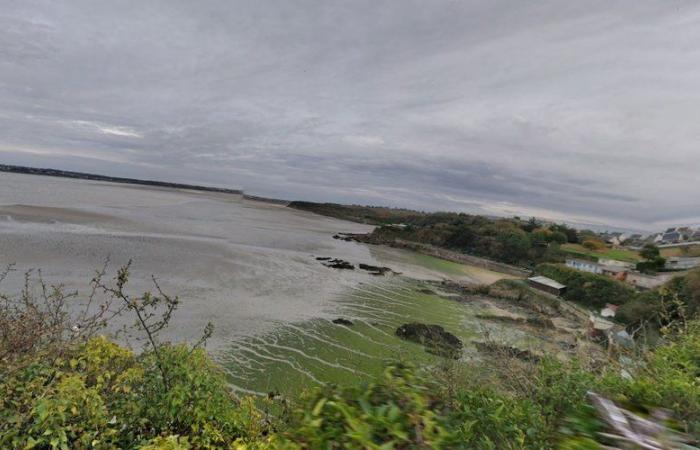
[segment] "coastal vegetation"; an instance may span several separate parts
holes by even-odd
[[[566,285],[566,290],[563,295],[566,300],[572,301],[591,308],[600,309],[609,303],[617,305],[625,304],[635,298],[637,293],[631,286],[606,276],[575,270],[560,264],[545,263],[537,266],[536,271],[539,275],[545,276]]]
[[[174,449],[238,448],[305,449],[348,448],[471,448],[484,449],[597,448],[617,442],[617,430],[603,418],[589,392],[594,391],[632,412],[653,414],[659,406],[672,412],[659,423],[663,440],[690,443],[700,430],[700,394],[695,377],[700,369],[700,324],[691,319],[695,309],[687,306],[684,315],[671,318],[660,345],[621,367],[615,358],[603,363],[583,355],[567,362],[546,355],[537,359],[515,357],[494,341],[490,357],[465,363],[448,358],[421,369],[394,359],[378,377],[367,377],[352,385],[329,385],[305,390],[295,396],[275,394],[255,398],[231,392],[227,375],[202,347],[211,333],[209,326],[195,345],[164,343],[159,335],[177,309],[178,299],[161,291],[156,282],[154,292],[137,296],[127,295],[128,265],[105,283],[105,270],[95,274],[90,295],[75,306],[80,297],[27,276],[24,290],[17,296],[3,294],[0,306],[0,447],[5,448],[65,449],[97,448]],[[136,353],[102,336],[114,313],[130,316],[136,324],[125,331],[142,346]],[[507,297],[518,291],[513,301],[526,302],[526,287],[513,280],[504,280],[483,291]],[[697,302],[700,291],[699,276],[678,283],[677,289]],[[457,338],[435,328],[453,346]]]
[[[504,263],[531,268],[542,262],[562,262],[567,255],[584,254],[594,258],[603,257],[608,253],[628,259],[639,260],[634,253],[616,251],[606,248],[593,232],[577,230],[564,224],[546,224],[534,219],[506,218],[497,218],[461,213],[442,212],[432,213],[391,208],[304,202],[290,202],[290,207],[342,219],[372,224],[378,227],[363,241],[390,245],[398,240],[424,244],[481,257]],[[600,248],[587,249],[584,245],[599,243]]]

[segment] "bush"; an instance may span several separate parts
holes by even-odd
[[[692,321],[683,333],[674,335],[667,343],[646,355],[644,364],[640,364],[632,380],[620,377],[615,373],[606,377],[604,382],[606,393],[643,411],[647,411],[654,407],[662,407],[674,412],[675,417],[681,420],[683,429],[695,435],[700,435],[700,384],[697,379],[700,372],[700,322]]]
[[[316,391],[297,407],[288,431],[279,442],[287,446],[302,448],[365,448],[370,449],[393,448],[518,449],[554,448],[558,424],[569,410],[568,405],[577,403],[580,389],[570,390],[571,384],[557,385],[557,390],[534,401],[526,396],[516,397],[503,395],[488,387],[474,388],[459,386],[455,395],[446,395],[442,385],[407,366],[391,366],[386,370],[382,379],[365,386],[346,388],[325,388]],[[556,409],[558,416],[549,415]]]
[[[15,371],[5,367],[0,373],[0,448],[133,448],[161,435],[180,435],[189,437],[187,443],[195,448],[218,448],[245,436],[247,432],[255,428],[250,424],[252,404],[237,401],[231,394],[221,371],[213,365],[202,349],[191,349],[183,345],[161,347],[164,362],[170,375],[170,387],[166,389],[162,383],[151,352],[138,356],[100,336],[56,360],[42,358]]]
[[[582,246],[587,249],[593,251],[602,250],[606,248],[606,247],[605,243],[598,239],[587,239],[582,242]]]
[[[665,327],[666,343],[631,368],[633,379],[621,378],[618,366],[598,376],[572,363],[567,364],[545,357],[538,364],[511,359],[482,362],[487,378],[457,381],[449,367],[424,373],[404,365],[389,366],[381,377],[356,387],[325,387],[306,393],[291,410],[285,402],[277,404],[282,413],[268,416],[255,406],[274,400],[237,399],[230,392],[225,374],[199,346],[160,344],[157,333],[166,323],[177,301],[159,293],[167,301],[164,319],[151,314],[149,308],[158,304],[159,296],[128,297],[121,290],[129,272],[119,270],[116,289],[109,291],[139,313],[149,343],[139,355],[99,336],[85,340],[66,333],[66,321],[37,321],[43,328],[30,335],[31,345],[13,349],[7,346],[21,338],[7,334],[0,344],[0,449],[115,449],[184,450],[224,448],[279,449],[372,449],[445,448],[502,449],[593,448],[605,426],[598,421],[585,396],[592,389],[645,412],[661,405],[674,411],[683,430],[700,434],[700,322],[681,320],[698,299],[699,277],[678,277],[662,289],[643,294],[661,303],[658,310],[675,325]],[[603,283],[597,278],[573,276],[562,266],[542,265],[539,272],[594,292],[615,291],[620,286]],[[0,312],[12,329],[20,329],[14,323],[28,314],[9,300]],[[515,289],[522,302],[522,282],[506,280],[494,287]],[[25,306],[38,307],[27,291]],[[51,297],[59,300],[49,305],[62,305],[63,294]]]
[[[288,434],[285,439],[307,448],[407,448],[422,445],[427,448],[439,448],[452,438],[441,413],[445,407],[425,386],[424,381],[417,377],[412,369],[401,366],[387,368],[381,381],[357,388],[317,390],[297,409]]]
[[[451,419],[457,428],[454,442],[455,448],[482,449],[506,449],[510,448],[533,449],[547,448],[551,446],[551,436],[538,406],[528,399],[520,399],[504,396],[488,389],[474,389],[459,393],[456,400],[456,410],[452,415]]]
[[[562,265],[554,264],[542,264],[537,266],[536,273],[551,278],[567,286],[563,297],[568,300],[573,301],[592,308],[601,308],[608,303],[622,305],[630,301],[636,297],[636,291],[631,287],[621,282],[605,276],[575,270]]]

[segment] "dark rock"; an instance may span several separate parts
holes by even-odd
[[[352,326],[353,324],[353,322],[347,319],[343,318],[338,318],[331,321],[335,324],[347,326]]]
[[[461,355],[463,345],[461,340],[438,325],[428,325],[420,323],[411,323],[402,325],[396,329],[395,335],[402,339],[422,344],[427,352],[448,358],[458,359]]]
[[[365,270],[369,272],[373,275],[383,275],[389,272],[394,272],[388,267],[383,267],[370,265],[368,264],[360,263],[359,266],[360,269]]]
[[[316,257],[316,260],[321,261],[327,261],[331,259],[331,257]]]
[[[347,261],[335,258],[330,260],[326,263],[323,265],[330,268],[341,269],[354,270],[354,265]]]

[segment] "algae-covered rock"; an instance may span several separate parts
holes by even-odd
[[[332,323],[339,325],[348,326],[352,326],[353,324],[353,322],[347,319],[343,318],[337,318],[332,321]]]
[[[414,322],[414,323],[405,324],[398,327],[395,333],[398,337],[405,340],[422,344],[427,352],[448,358],[458,359],[461,354],[463,345],[460,339],[439,325],[431,325]]]

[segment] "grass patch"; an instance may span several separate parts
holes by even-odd
[[[626,249],[610,248],[605,248],[607,249],[597,251],[588,249],[579,244],[564,244],[560,247],[562,251],[579,257],[583,256],[589,259],[608,258],[627,262],[636,263],[642,259],[636,251]]]
[[[660,251],[660,255],[665,258],[672,257],[700,257],[700,244],[698,245],[694,245],[681,247],[661,248]]]

